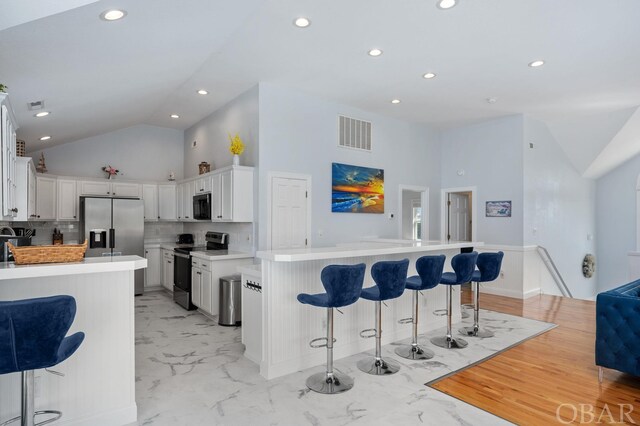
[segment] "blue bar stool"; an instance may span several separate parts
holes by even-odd
[[[383,301],[400,297],[403,293],[405,289],[406,280],[409,263],[408,259],[397,261],[381,261],[376,263],[372,266],[371,273],[373,279],[377,285],[362,290],[360,297],[368,300],[375,301],[375,314],[376,328],[363,330],[360,335],[365,338],[376,337],[376,349],[375,356],[366,358],[359,361],[357,365],[360,370],[366,373],[376,375],[387,375],[396,373],[400,369],[400,365],[396,361],[390,360],[383,360],[381,356],[381,305]],[[376,333],[369,335],[362,335],[364,333],[372,331]]]
[[[353,378],[333,370],[333,344],[335,340],[333,336],[333,309],[350,305],[356,302],[359,298],[362,290],[366,266],[364,263],[355,265],[328,265],[321,271],[321,280],[326,292],[313,295],[302,293],[297,296],[297,300],[301,303],[319,307],[327,308],[327,337],[313,339],[309,345],[314,348],[327,347],[327,364],[325,373],[317,373],[307,378],[306,384],[309,389],[319,393],[328,394],[334,394],[344,392],[352,388],[354,383]],[[323,344],[315,344],[320,341],[327,341]]]
[[[418,298],[418,292],[424,290],[428,290],[436,287],[440,283],[446,258],[446,255],[424,256],[419,258],[416,262],[416,269],[419,275],[406,278],[406,290],[413,290],[412,300],[413,304],[413,317],[401,321],[401,323],[408,323],[409,321],[413,324],[412,345],[403,345],[396,348],[395,353],[403,358],[415,360],[424,360],[432,358],[435,353],[429,349],[421,348],[418,344],[417,340],[418,328],[418,313],[419,309]]]
[[[476,261],[478,254],[476,251],[471,253],[462,253],[455,256],[451,259],[451,264],[455,272],[447,272],[443,273],[440,283],[448,286],[447,297],[447,332],[446,336],[432,338],[431,343],[437,346],[449,349],[456,348],[465,348],[468,344],[464,339],[454,339],[452,335],[452,285],[461,285],[471,281],[473,273],[475,269]]]
[[[63,414],[59,411],[51,410],[35,411],[34,402],[34,370],[55,366],[68,358],[78,349],[84,338],[84,333],[80,332],[64,337],[74,321],[76,310],[75,298],[64,295],[50,297],[4,302],[0,302],[0,374],[22,372],[22,394],[21,415],[2,423],[2,426],[21,419],[21,424],[25,426],[42,425],[59,419]],[[35,424],[35,415],[51,414],[57,416]]]
[[[478,270],[474,271],[472,278],[474,285],[474,325],[470,327],[464,327],[458,330],[463,335],[484,338],[493,337],[494,333],[488,330],[479,328],[479,282],[491,282],[498,278],[501,269],[501,265],[504,255],[502,251],[495,253],[482,253],[478,255],[477,262],[477,266]]]

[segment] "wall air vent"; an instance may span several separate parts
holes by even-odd
[[[371,122],[356,119],[340,115],[339,118],[339,146],[342,147],[361,150],[371,152],[372,125]]]
[[[30,102],[27,104],[29,112],[30,111],[40,110],[44,109],[44,101],[42,100],[38,101]]]

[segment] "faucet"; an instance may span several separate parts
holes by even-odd
[[[3,235],[16,236],[16,234],[12,227],[3,227],[0,231],[0,235]],[[9,233],[6,233],[7,229]]]

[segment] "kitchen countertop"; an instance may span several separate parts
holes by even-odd
[[[265,260],[279,262],[290,262],[354,257],[369,256],[377,256],[384,255],[449,250],[470,247],[480,247],[485,244],[482,242],[456,242],[434,241],[421,241],[409,242],[394,243],[390,242],[362,242],[331,247],[310,248],[300,249],[287,249],[263,251],[257,252],[256,257]]]
[[[79,262],[67,263],[58,263],[23,265],[16,265],[12,262],[0,262],[0,281],[4,280],[71,275],[94,273],[111,272],[142,269],[147,267],[147,259],[137,256],[115,256],[113,257],[94,257],[86,258]]]
[[[195,251],[191,252],[191,256],[197,258],[212,261],[219,261],[236,259],[240,259],[253,258],[253,254],[249,253],[229,250],[227,255],[218,255],[212,254],[216,251]]]

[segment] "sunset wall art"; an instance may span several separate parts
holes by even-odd
[[[371,213],[384,214],[384,170],[350,165],[338,163],[332,163],[332,212],[349,213]]]

